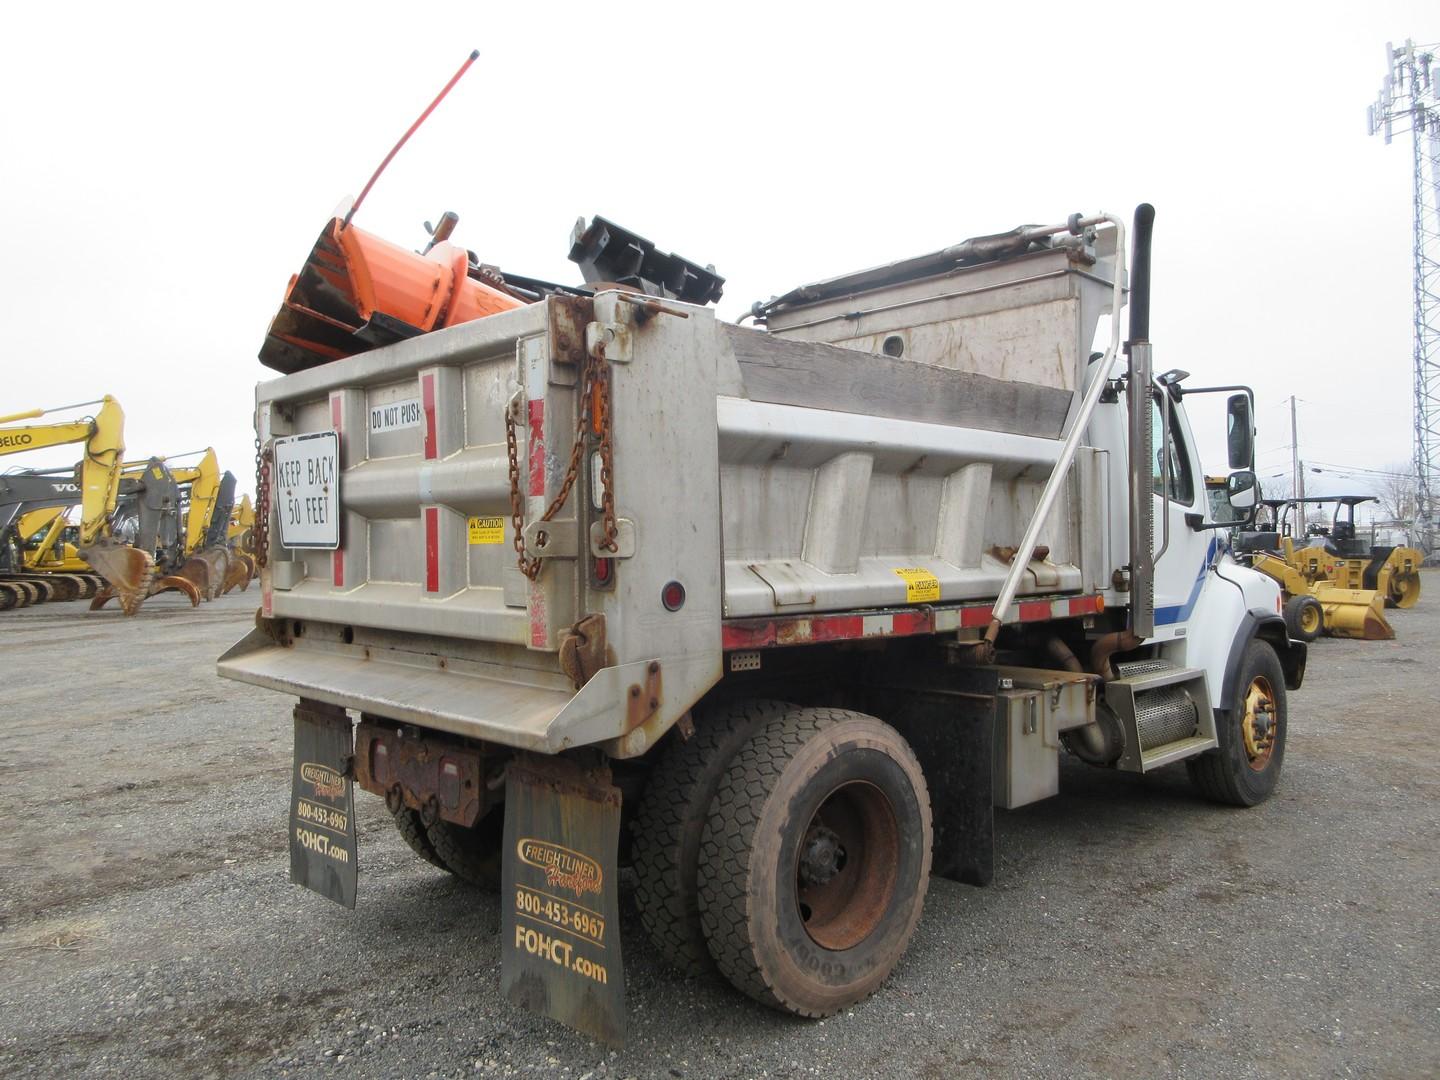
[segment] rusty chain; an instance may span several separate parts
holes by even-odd
[[[256,514],[253,539],[257,567],[264,568],[268,562],[268,541],[270,469],[269,450],[263,447],[258,434],[255,441],[256,487]]]
[[[601,455],[601,469],[604,539],[599,546],[605,551],[617,550],[613,487],[613,415],[611,407],[608,363],[602,354],[587,353],[579,393],[579,407],[570,457],[557,494],[540,517],[541,522],[550,521],[566,504],[578,476],[594,409],[598,407],[600,418],[599,446]],[[528,553],[523,536],[524,506],[520,486],[520,471],[514,410],[507,406],[505,413],[513,542],[520,571],[532,582],[538,578],[544,560]]]

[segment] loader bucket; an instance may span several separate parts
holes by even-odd
[[[1343,589],[1322,586],[1313,592],[1323,609],[1325,632],[1331,636],[1363,640],[1391,640],[1396,636],[1383,611],[1383,599],[1379,591]]]
[[[78,553],[104,578],[113,594],[119,598],[122,609],[126,615],[134,615],[149,592],[154,570],[153,559],[148,553],[105,536]]]

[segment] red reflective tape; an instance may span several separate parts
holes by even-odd
[[[1046,620],[1052,617],[1050,601],[1040,600],[1042,601],[1022,601],[1019,605],[1019,620],[1023,622],[1028,621]]]
[[[903,612],[894,614],[891,634],[898,636],[904,636],[932,632],[934,625],[933,613],[929,612],[918,612]]]
[[[988,626],[991,620],[991,611],[989,607],[974,606],[960,609],[960,627],[965,628],[978,628]]]
[[[437,455],[435,379],[434,374],[427,374],[422,377],[422,401],[425,423],[423,454],[425,459],[435,459]]]
[[[1074,598],[1069,601],[1069,614],[1075,616],[1093,614],[1097,610],[1096,597],[1092,596]]]
[[[528,442],[529,496],[543,496],[545,491],[544,400],[540,399],[528,402]]]
[[[863,617],[858,615],[793,619],[777,626],[777,640],[779,644],[815,643],[860,638],[864,632]]]
[[[728,651],[760,648],[775,643],[775,628],[772,620],[759,620],[750,622],[722,624],[722,649]]]
[[[438,507],[425,508],[426,590],[432,593],[439,592],[439,532]]]

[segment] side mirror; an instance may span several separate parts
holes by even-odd
[[[1247,470],[1233,472],[1226,481],[1227,495],[1233,509],[1241,511],[1253,511],[1257,504],[1259,492],[1257,478],[1254,472]]]
[[[1251,402],[1248,394],[1238,393],[1227,398],[1227,445],[1228,467],[1232,469],[1250,470],[1254,465],[1254,426]]]

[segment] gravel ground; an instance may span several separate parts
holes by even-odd
[[[248,628],[256,597],[238,594],[193,610],[173,596],[153,600],[135,620],[59,604],[0,615],[0,664],[7,701],[0,755],[0,785],[11,808],[0,820],[0,1075],[458,1077],[478,1074],[598,1077],[975,1076],[1434,1076],[1440,1073],[1440,761],[1435,739],[1440,633],[1440,576],[1430,576],[1419,608],[1392,614],[1399,641],[1317,643],[1305,689],[1293,698],[1285,776],[1276,797],[1253,812],[1212,807],[1193,798],[1181,767],[1140,779],[1064,765],[1061,797],[999,817],[997,884],[982,890],[933,879],[924,919],[906,957],[876,997],[829,1022],[800,1022],[763,1009],[716,981],[672,978],[630,912],[625,917],[631,1044],[618,1053],[522,1012],[499,997],[498,904],[422,863],[403,846],[379,800],[358,795],[362,898],[351,913],[288,884],[285,838],[289,775],[289,699],[217,679],[213,659]]]

